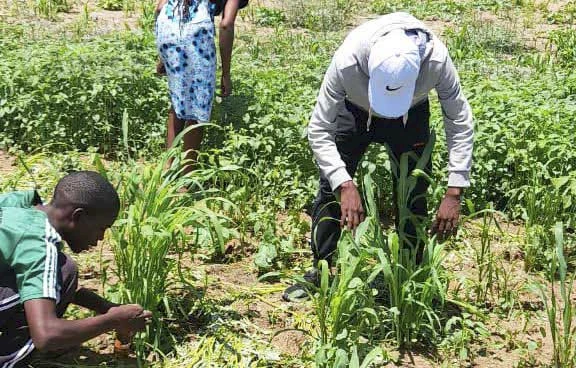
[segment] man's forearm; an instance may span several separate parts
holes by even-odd
[[[49,351],[78,346],[82,343],[114,329],[117,325],[116,321],[106,314],[96,316],[80,320],[71,320],[57,319],[57,325],[52,326],[54,332],[45,340],[45,344],[41,350]]]
[[[446,191],[446,195],[457,197],[461,197],[461,196],[463,193],[463,188],[461,187],[457,187],[449,186]]]

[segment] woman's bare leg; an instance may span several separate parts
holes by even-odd
[[[183,138],[184,146],[184,150],[186,153],[186,159],[187,163],[184,168],[183,173],[186,174],[192,171],[196,163],[201,144],[203,137],[203,127],[195,127],[186,133]],[[186,127],[192,126],[197,124],[197,121],[186,121]]]
[[[203,136],[203,127],[197,127],[188,131],[183,137],[183,148],[186,153],[186,157],[185,158],[187,162],[184,167],[183,174],[186,174],[192,171],[197,160],[198,154]],[[167,128],[167,148],[172,147],[176,136],[181,133],[184,129],[186,127],[195,125],[198,122],[193,120],[185,121],[177,117],[175,112],[172,108],[169,113]],[[172,159],[169,163],[170,167],[172,164]]]
[[[184,121],[178,118],[173,108],[171,108],[169,112],[167,124],[167,129],[166,148],[168,149],[172,147],[176,136],[181,133],[184,127]],[[170,159],[168,163],[168,168],[172,166],[173,159]]]

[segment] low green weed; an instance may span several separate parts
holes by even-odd
[[[287,18],[283,10],[274,8],[260,7],[254,8],[253,17],[255,23],[261,26],[274,27],[278,26],[286,22]]]
[[[549,41],[554,52],[557,62],[566,67],[574,67],[576,58],[576,30],[571,28],[564,29],[560,29],[552,31],[549,36]]]
[[[489,337],[490,333],[482,321],[478,321],[470,314],[465,312],[460,316],[453,316],[447,321],[444,327],[444,333],[447,337],[440,343],[440,348],[450,352],[453,355],[462,363],[467,362],[472,362],[478,353],[473,350],[473,342],[479,339]]]
[[[97,5],[98,3],[98,6],[106,10],[118,10],[131,11],[135,10],[136,2],[133,0],[98,0]]]
[[[20,48],[3,48],[3,59],[0,64],[0,145],[29,151],[44,146],[49,150],[54,141],[70,149],[84,150],[95,146],[101,153],[114,154],[117,147],[122,147],[121,121],[126,110],[132,122],[130,138],[130,146],[138,153],[157,151],[163,143],[164,120],[169,106],[165,81],[154,76],[153,65],[156,56],[151,35],[139,35],[127,33],[119,33],[89,41],[77,43],[61,40],[45,39]],[[2,41],[6,37],[3,33],[0,37]]]

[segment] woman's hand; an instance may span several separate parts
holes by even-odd
[[[224,76],[224,74],[221,78],[221,96],[223,97],[227,97],[231,95],[232,91],[232,82],[230,76]]]
[[[161,59],[158,59],[156,66],[156,74],[159,76],[165,76],[166,74],[166,69],[164,64]]]

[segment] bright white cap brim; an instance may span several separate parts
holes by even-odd
[[[384,88],[390,82],[384,73],[373,73],[369,81],[369,99],[372,110],[378,115],[389,118],[398,118],[404,116],[409,110],[411,106],[416,86],[416,80],[395,91],[389,91]]]

